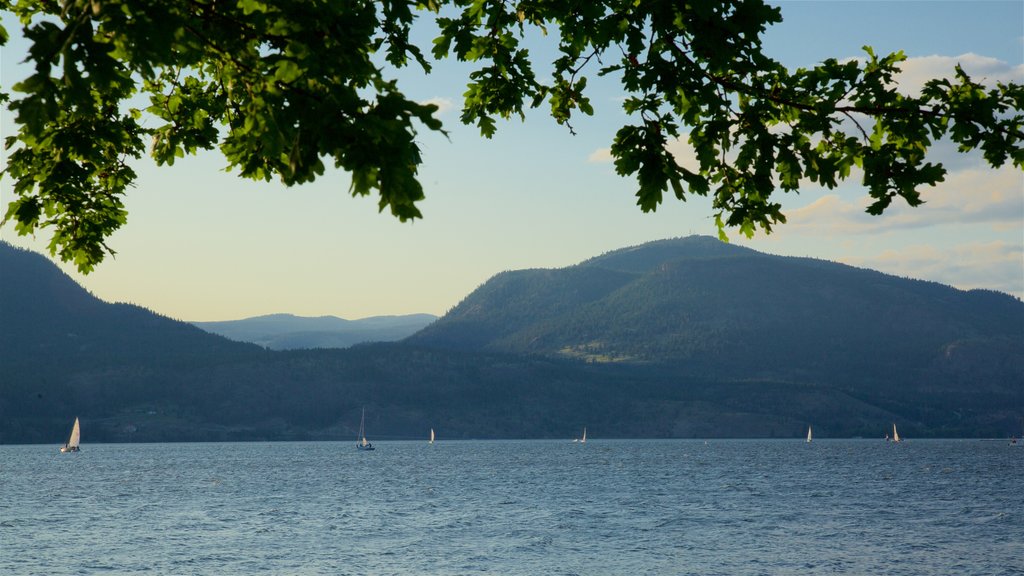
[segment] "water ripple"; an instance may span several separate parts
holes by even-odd
[[[795,441],[593,441],[584,446],[561,442],[448,442],[428,448],[422,443],[380,442],[375,453],[358,453],[346,443],[118,445],[89,445],[79,454],[59,456],[51,446],[0,446],[0,574],[57,576],[86,574],[305,575],[421,574],[438,575],[679,575],[930,574],[1023,575],[1024,504],[1019,483],[1024,474],[1024,452],[995,442],[923,441],[892,445],[870,441],[820,441],[811,446]]]

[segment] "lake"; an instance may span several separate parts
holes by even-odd
[[[352,442],[83,445],[80,454],[58,454],[58,446],[0,446],[0,575],[156,574],[181,575],[591,575],[1024,574],[1024,446],[1011,447],[1006,440],[911,440],[898,444],[875,440],[684,440],[496,441],[443,441],[436,442],[379,442],[374,452],[358,452]]]

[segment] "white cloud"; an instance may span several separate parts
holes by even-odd
[[[689,141],[689,135],[685,134],[680,138],[669,142],[666,148],[673,156],[679,165],[691,171],[699,171],[700,164],[697,158],[695,149]],[[730,160],[735,157],[735,153],[730,152],[729,155]]]
[[[611,154],[610,148],[601,148],[596,150],[595,150],[588,156],[587,161],[591,163],[612,163],[614,159]]]
[[[903,199],[895,199],[882,216],[871,216],[865,211],[873,200],[859,182],[863,175],[856,169],[840,190],[847,190],[841,195],[805,180],[801,188],[804,196],[788,195],[778,188],[772,195],[783,203],[788,222],[785,228],[804,233],[837,234],[856,234],[931,227],[949,224],[987,224],[997,228],[1006,227],[1024,230],[1024,173],[1009,165],[994,170],[976,155],[965,156],[956,152],[952,146],[941,147],[933,161],[943,162],[948,171],[945,180],[934,187],[919,188],[924,205],[910,208]],[[692,170],[696,170],[697,162],[692,147],[685,139],[669,144],[669,149],[680,164]],[[813,198],[809,204],[797,205],[801,198]]]
[[[420,102],[420,104],[432,104],[438,107],[438,109],[435,113],[435,115],[439,116],[454,108],[454,103],[450,98],[436,96],[425,101]]]
[[[908,222],[931,221],[937,223],[989,223],[1024,227],[1024,174],[1010,166],[994,169],[982,166],[950,172],[945,181],[923,195],[927,209],[919,212],[915,209],[901,208]]]
[[[994,87],[997,82],[1024,82],[1024,65],[1014,66],[1000,60],[971,53],[958,56],[941,56],[937,55],[909,58],[901,64],[901,71],[896,77],[901,92],[908,94],[918,94],[926,81],[936,78],[953,78],[955,73],[955,67],[959,64],[973,80],[987,86]]]
[[[949,173],[946,180],[935,187],[922,190],[923,205],[911,208],[898,198],[881,216],[870,216],[864,212],[871,200],[866,194],[852,201],[835,194],[827,194],[802,207],[786,209],[787,229],[803,233],[858,234],[905,229],[932,227],[953,224],[985,224],[997,228],[1015,228],[1024,230],[1024,176],[1016,169],[1008,166],[997,170],[983,167],[976,167]]]
[[[842,258],[844,263],[913,278],[925,278],[962,289],[984,288],[1002,291],[1024,298],[1024,245],[998,241],[962,244],[948,250],[942,250],[930,245],[911,245],[889,250],[870,256]]]
[[[824,194],[805,206],[797,208],[783,208],[788,222],[779,231],[804,235],[824,235],[828,236],[860,234],[877,232],[885,226],[885,216],[877,217],[869,215],[865,211],[869,201],[859,197],[856,202],[849,201],[837,194]]]
[[[922,187],[920,191],[925,204],[913,209],[897,198],[882,216],[866,214],[866,207],[873,201],[860,183],[863,175],[857,168],[837,191],[826,189],[805,179],[801,183],[802,197],[776,190],[773,196],[783,202],[788,223],[775,229],[784,234],[832,236],[874,234],[929,228],[940,231],[943,226],[983,225],[995,230],[1017,232],[1024,238],[1024,173],[1009,165],[995,170],[987,165],[979,152],[960,153],[954,143],[944,139],[934,143],[927,160],[943,164],[948,171],[945,181],[934,187]],[[997,59],[969,53],[954,57],[938,55],[910,58],[901,65],[903,70],[897,77],[903,91],[919,91],[927,79],[952,76],[958,63],[975,81],[994,86],[996,81],[1024,83],[1024,66],[1014,66]],[[693,147],[685,136],[668,144],[667,148],[679,164],[691,170],[698,170],[698,164]],[[612,160],[608,149],[599,149],[588,157],[589,162],[608,162]],[[805,198],[814,199],[808,204],[798,205]],[[736,157],[734,149],[727,156],[730,161]]]

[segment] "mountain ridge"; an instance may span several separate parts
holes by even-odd
[[[829,338],[853,337],[865,340],[884,337],[883,324],[897,330],[912,331],[915,338],[934,339],[929,331],[938,330],[951,340],[990,329],[1002,334],[1020,335],[1024,319],[1024,305],[1013,297],[990,291],[962,291],[936,283],[907,279],[823,260],[767,255],[746,248],[715,246],[717,240],[701,237],[658,242],[616,251],[558,270],[529,270],[496,275],[432,325],[408,339],[413,344],[454,348],[573,356],[573,350],[605,351],[607,357],[653,361],[690,358],[716,341],[749,341],[784,327],[794,333],[804,326],[801,345],[816,347],[822,333],[814,325],[830,326]],[[980,317],[982,299],[996,312]],[[747,342],[744,354],[756,353],[754,342]],[[942,322],[941,314],[957,320],[957,326]],[[666,339],[662,345],[650,341],[652,334]],[[647,334],[634,343],[629,335],[642,332]],[[567,303],[550,295],[572,295]]]
[[[357,345],[349,348],[278,351],[231,341],[132,305],[104,303],[93,297],[41,255],[0,246],[0,443],[61,441],[73,417],[82,417],[84,441],[350,440],[365,406],[377,439],[423,437],[432,426],[445,438],[570,438],[585,424],[595,437],[801,437],[812,422],[819,436],[879,436],[895,420],[906,436],[995,436],[1017,434],[1024,410],[1024,303],[993,291],[960,291],[934,283],[915,281],[820,261],[766,255],[701,239],[684,239],[607,253],[566,269],[512,271],[496,275],[435,323],[402,342]]]
[[[344,348],[367,342],[388,342],[400,340],[412,334],[437,319],[433,314],[381,315],[353,320],[328,315],[306,317],[285,313],[278,313],[225,321],[193,321],[189,323],[207,331],[237,341],[253,343],[274,350],[284,350],[306,348]]]

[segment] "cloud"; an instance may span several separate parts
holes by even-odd
[[[955,73],[955,67],[959,64],[973,80],[989,87],[994,87],[997,82],[1024,82],[1024,65],[1013,65],[1000,60],[971,53],[955,56],[941,56],[937,55],[909,58],[901,64],[901,71],[896,77],[901,93],[918,95],[926,81],[936,78],[952,78]]]
[[[968,243],[944,250],[928,245],[910,245],[895,249],[888,249],[876,255],[844,258],[840,260],[847,264],[874,269],[906,277],[925,278],[962,289],[984,288],[998,290],[1024,298],[1024,245],[998,241]]]
[[[666,148],[673,156],[678,164],[683,167],[694,172],[699,171],[700,164],[697,158],[695,149],[689,141],[689,134],[684,134],[682,137],[669,142]],[[729,161],[735,160],[735,151],[730,151],[727,155]]]
[[[1019,230],[1024,235],[1024,175],[1010,165],[995,169],[988,165],[978,151],[963,153],[948,138],[934,142],[928,153],[928,161],[941,164],[947,169],[946,180],[933,187],[919,188],[925,205],[912,209],[901,199],[896,199],[881,217],[866,214],[866,208],[873,201],[860,181],[864,175],[856,167],[837,193],[803,178],[800,190],[815,200],[800,207],[801,197],[776,190],[773,196],[783,203],[788,222],[784,227],[787,231],[812,234],[863,234],[938,227],[945,225],[982,224],[997,229]],[[972,53],[956,56],[927,56],[910,58],[901,64],[902,72],[897,77],[902,92],[918,92],[928,79],[953,76],[955,67],[959,65],[977,82],[992,87],[997,81],[1024,83],[1024,65],[1012,65],[1001,60]],[[693,147],[685,135],[668,143],[667,148],[681,166],[696,171],[699,167]],[[599,149],[590,154],[588,161],[594,163],[612,162],[609,149]],[[735,148],[727,153],[727,161],[735,161]]]
[[[866,193],[853,201],[835,194],[827,194],[804,206],[784,209],[788,221],[786,228],[795,232],[830,234],[858,234],[932,227],[945,225],[984,224],[997,228],[1024,229],[1024,175],[1010,166],[999,169],[976,167],[949,173],[946,181],[933,188],[921,190],[925,205],[914,208],[897,199],[882,216],[871,216],[864,212],[871,200]]]
[[[1024,226],[1024,174],[1009,165],[995,170],[982,165],[971,168],[949,172],[945,181],[923,195],[927,203],[928,210],[916,215],[908,208],[901,209],[908,221],[929,219],[941,223],[985,223]]]
[[[612,163],[614,159],[611,154],[610,148],[601,148],[596,150],[595,150],[588,156],[587,161],[590,163]]]
[[[934,55],[908,58],[898,65],[900,72],[893,76],[900,92],[907,95],[917,96],[927,81],[938,78],[946,78],[951,79],[955,77],[955,68],[958,64],[973,80],[987,87],[995,87],[997,82],[1010,82],[1021,83],[1024,79],[1024,65],[1014,65],[998,59],[971,53],[967,53],[957,56]],[[863,63],[867,60],[861,56],[842,59],[842,62],[853,61]]]
[[[438,107],[438,109],[435,113],[435,115],[439,116],[454,108],[454,103],[450,98],[436,96],[419,103],[425,105],[432,104]]]
[[[885,226],[884,217],[875,217],[867,214],[865,210],[869,202],[860,197],[855,202],[847,200],[837,194],[824,194],[807,205],[796,208],[784,208],[783,211],[788,221],[781,230],[789,233],[832,236],[871,233],[878,231]]]

